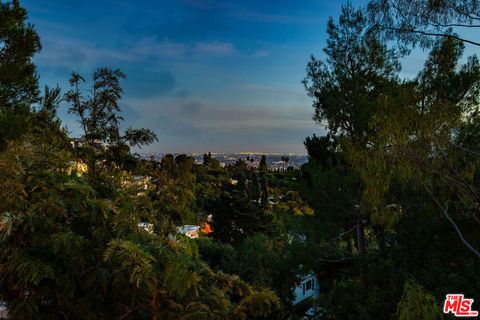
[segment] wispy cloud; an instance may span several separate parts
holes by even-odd
[[[235,48],[233,44],[232,43],[212,42],[200,42],[195,44],[193,48],[193,52],[196,52],[202,55],[218,55],[222,56],[225,55],[229,55],[235,53]]]
[[[211,42],[202,41],[190,44],[168,41],[162,41],[158,42],[151,38],[144,38],[134,42],[126,43],[122,43],[121,47],[115,48],[102,47],[93,42],[63,37],[45,37],[43,40],[43,50],[37,58],[37,63],[43,66],[71,66],[87,67],[104,63],[135,62],[139,62],[152,57],[162,58],[189,59],[193,58],[198,59],[229,56],[237,52],[233,43],[215,41]]]
[[[318,23],[319,19],[318,16],[303,14],[273,14],[250,10],[244,8],[240,8],[235,11],[235,16],[239,19],[249,21],[253,21],[266,23],[281,24],[309,24]]]
[[[198,114],[204,107],[204,105],[200,102],[196,101],[192,101],[190,102],[182,103],[180,106],[180,114],[187,115]]]
[[[166,57],[171,57],[178,58],[195,56],[199,58],[222,56],[230,55],[237,52],[233,43],[216,41],[200,41],[192,43],[180,42],[175,42],[167,40],[159,41],[151,37],[141,38],[140,41],[128,44],[124,44],[124,46],[131,47],[133,53],[140,56],[151,55],[156,55]]]
[[[270,55],[270,51],[266,50],[259,50],[255,51],[253,54],[249,55],[253,58],[262,58],[266,57]]]
[[[267,85],[258,84],[254,83],[245,83],[247,84],[242,84],[241,87],[253,91],[272,93],[279,94],[291,95],[300,96],[305,96],[304,92],[292,90],[291,88],[284,88]]]
[[[322,130],[311,121],[311,111],[300,108],[281,109],[270,107],[227,106],[222,105],[214,106],[193,102],[188,104],[172,101],[152,100],[148,103],[142,103],[140,108],[147,108],[151,111],[142,110],[142,113],[150,113],[150,116],[139,121],[139,125],[150,127],[155,126],[159,135],[159,143],[151,146],[149,150],[173,152],[234,151],[252,149],[264,151],[272,151],[285,150],[299,152],[304,151],[302,141],[314,132],[322,135]],[[185,112],[185,108],[189,109],[193,107],[194,112]]]
[[[70,68],[75,67],[88,67],[92,64],[98,65],[100,63],[107,62],[130,61],[136,57],[130,52],[128,52],[107,48],[100,47],[91,42],[63,37],[45,37],[43,40],[43,49],[36,59],[36,62],[42,66],[46,67],[59,66],[66,66]]]
[[[286,24],[306,24],[318,22],[318,16],[306,13],[298,14],[290,13],[292,14],[272,13],[272,12],[275,7],[275,4],[271,4],[269,12],[265,12],[249,8],[242,2],[236,3],[232,1],[218,0],[181,0],[186,5],[198,9],[206,11],[210,11],[214,10],[217,11],[221,10],[227,15],[234,17],[241,20],[267,23]]]
[[[287,127],[296,129],[309,128],[315,125],[311,120],[311,109],[300,106],[295,106],[287,108],[280,108],[272,106],[260,106],[256,107],[239,104],[225,105],[214,105],[210,104],[206,101],[196,100],[186,100],[181,98],[167,97],[161,97],[150,99],[127,99],[126,103],[145,115],[142,119],[144,125],[150,126],[156,122],[158,117],[182,119],[183,122],[194,123],[197,128],[208,130],[217,130],[221,132],[240,130],[272,129],[279,130]]]

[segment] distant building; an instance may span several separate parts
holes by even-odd
[[[83,146],[83,140],[78,138],[71,138],[70,140],[70,144],[73,149],[78,148]]]
[[[177,233],[182,234],[192,239],[200,238],[199,237],[200,226],[196,225],[184,225],[176,228]]]
[[[177,233],[182,234],[192,239],[196,239],[199,238],[200,234],[203,234],[204,236],[208,236],[212,234],[214,230],[213,229],[213,217],[211,214],[207,216],[207,221],[200,226],[198,225],[187,225],[181,226],[176,229]]]
[[[146,231],[151,234],[153,234],[154,228],[154,224],[145,222],[141,222],[139,223],[138,224],[138,228]]]
[[[213,216],[214,215],[210,214],[207,216],[207,220],[206,222],[202,224],[200,231],[205,235],[208,236],[212,234],[214,230],[213,227]]]
[[[4,302],[0,301],[0,319],[8,319],[8,310]]]
[[[293,242],[304,243],[306,242],[307,238],[305,234],[290,232],[288,232],[287,235],[287,240],[288,244],[292,244]]]
[[[297,287],[294,288],[294,298],[291,304],[296,305],[308,299],[316,299],[319,297],[320,291],[318,280],[317,278],[312,272],[302,277]]]
[[[84,140],[86,139],[78,138],[70,138],[70,143],[71,147],[75,149],[83,147],[88,143]],[[100,147],[104,146],[101,140],[99,139],[95,139],[93,142],[94,146],[96,147]]]

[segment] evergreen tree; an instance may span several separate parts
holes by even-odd
[[[373,35],[367,33],[368,29],[368,23],[361,10],[354,9],[350,3],[342,7],[342,12],[337,24],[331,17],[328,22],[327,29],[328,37],[327,46],[324,50],[326,56],[326,60],[319,60],[312,56],[307,66],[307,75],[303,82],[308,93],[314,100],[313,106],[315,111],[314,120],[321,125],[327,127],[331,135],[346,136],[359,146],[367,146],[372,131],[369,127],[369,123],[378,107],[380,99],[393,88],[395,88],[399,66],[394,52],[390,50]]]
[[[78,116],[83,133],[82,137],[83,145],[79,153],[85,160],[88,166],[88,175],[90,183],[98,190],[108,190],[108,186],[99,184],[106,182],[100,178],[106,168],[113,165],[122,167],[130,157],[130,146],[142,146],[152,143],[157,139],[155,134],[150,129],[139,129],[127,128],[122,134],[120,126],[123,119],[120,114],[119,100],[122,98],[123,92],[121,85],[121,80],[125,79],[126,75],[118,69],[100,68],[93,73],[91,95],[84,97],[80,87],[86,80],[78,74],[72,73],[70,80],[71,90],[65,94],[65,100],[71,104],[70,112]]]
[[[31,118],[32,125],[31,134],[45,142],[62,148],[66,148],[70,147],[70,143],[66,129],[62,127],[61,121],[57,115],[57,110],[62,100],[60,87],[52,89],[45,85],[43,96],[40,99],[40,107],[32,113]]]
[[[262,155],[261,159],[259,163],[259,171],[265,173],[268,171],[268,166],[265,155]]]
[[[208,166],[211,160],[211,154],[210,151],[207,155],[207,153],[204,153],[203,158],[203,165]]]
[[[250,192],[252,200],[259,201],[261,193],[261,189],[259,175],[257,171],[253,171],[251,174],[251,178],[250,187],[251,191]]]
[[[337,24],[333,18],[329,19],[327,27],[328,40],[324,52],[327,59],[321,60],[312,57],[307,66],[307,75],[303,82],[308,93],[314,100],[313,105],[315,113],[314,120],[328,129],[331,137],[338,139],[341,149],[345,150],[350,146],[363,150],[371,146],[376,130],[370,124],[382,106],[382,102],[390,96],[396,93],[399,86],[398,73],[400,69],[396,52],[387,48],[386,44],[382,42],[376,33],[369,33],[369,24],[361,9],[356,9],[349,3],[343,7]],[[371,209],[360,203],[360,209],[356,214],[358,222],[358,247],[364,252],[365,234],[363,228]],[[346,219],[358,204],[348,208],[340,220]]]
[[[407,45],[404,49],[408,49],[408,45],[418,45],[425,47],[430,47],[434,45],[436,41],[444,39],[453,39],[476,46],[480,46],[480,42],[475,38],[468,36],[467,30],[480,27],[480,7],[477,0],[451,0],[447,1],[417,0],[371,0],[368,5],[368,12],[371,24],[370,31],[381,34],[385,40],[393,40],[398,41],[403,45]],[[456,29],[461,35],[454,33]]]
[[[101,199],[87,182],[69,169],[72,158],[68,151],[35,139],[9,146],[0,156],[0,177],[4,183],[0,184],[0,243],[3,248],[0,252],[0,300],[5,301],[12,319],[118,319],[122,318],[141,319],[262,319],[273,316],[279,308],[279,298],[269,289],[256,289],[237,277],[214,271],[200,259],[195,243],[186,237],[178,236],[176,240],[171,239],[172,229],[162,224],[158,212],[177,204],[161,198],[154,200],[145,195],[141,196],[135,188],[124,188],[111,200]],[[141,218],[148,218],[155,223],[154,234],[137,227]]]
[[[268,231],[270,227],[271,219],[256,202],[250,200],[242,189],[230,191],[222,191],[220,195],[214,202],[211,209],[215,219],[215,228],[214,237],[226,243],[234,245],[240,244],[245,239],[251,235]]]
[[[314,162],[318,162],[324,167],[335,166],[338,160],[337,155],[338,142],[329,134],[325,136],[319,137],[314,134],[312,137],[307,137],[304,142],[304,145],[308,153],[309,161]]]
[[[480,88],[480,63],[476,57],[471,57],[463,66],[458,64],[463,51],[463,44],[457,40],[448,38],[438,42],[433,48],[425,66],[416,79],[402,86],[399,96],[387,100],[371,125],[377,132],[373,140],[372,149],[362,149],[351,148],[349,159],[362,178],[366,187],[362,202],[371,209],[377,222],[395,220],[399,215],[384,207],[386,201],[392,201],[391,188],[396,184],[412,184],[418,187],[417,192],[424,193],[452,225],[469,250],[480,258],[479,245],[473,246],[465,237],[456,223],[454,217],[462,219],[467,215],[473,219],[479,208],[471,205],[478,200],[475,174],[478,170],[478,158],[475,151],[469,149],[470,145],[463,145],[463,138],[470,135],[463,130],[479,120],[475,115],[478,109]],[[474,117],[465,117],[468,113]]]
[[[33,56],[39,51],[41,47],[39,37],[32,25],[27,23],[27,13],[25,9],[21,7],[18,0],[11,2],[6,2],[0,1],[0,151],[6,148],[6,141],[18,138],[23,134],[29,131],[31,125],[30,121],[31,109],[32,104],[38,102],[39,96],[36,69],[32,61]]]
[[[265,172],[262,172],[261,171],[259,180],[260,184],[261,194],[260,198],[260,202],[263,207],[267,206],[268,202],[269,202],[268,187],[267,177]]]

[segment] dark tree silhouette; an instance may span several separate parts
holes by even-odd
[[[368,13],[372,24],[371,31],[375,32],[379,32],[388,40],[394,39],[407,44],[419,45],[425,47],[429,47],[434,44],[438,38],[451,38],[480,47],[480,39],[476,39],[465,35],[464,31],[470,29],[475,29],[480,27],[480,6],[478,0],[456,0],[442,1],[438,0],[434,1],[430,0],[374,0],[369,2],[368,7]],[[454,29],[458,34],[453,33]]]
[[[369,123],[373,115],[379,106],[378,100],[394,86],[399,66],[394,52],[390,50],[376,38],[367,34],[368,28],[368,23],[361,10],[356,10],[349,4],[342,7],[342,13],[337,24],[331,17],[328,23],[327,31],[328,35],[327,46],[324,50],[326,56],[325,60],[319,60],[312,56],[307,66],[307,75],[303,83],[309,95],[314,99],[313,106],[315,111],[314,120],[329,129],[331,135],[336,136],[344,135],[352,139],[357,145],[366,146],[370,135]]]
[[[0,2],[0,150],[4,149],[6,145],[6,141],[17,138],[28,131],[30,126],[31,105],[39,101],[39,95],[36,70],[35,66],[32,62],[32,58],[41,48],[39,36],[32,25],[27,23],[27,14],[25,9],[20,6],[19,1],[16,0],[9,3]]]
[[[100,68],[94,72],[92,79],[93,83],[88,95],[84,96],[80,87],[86,80],[80,75],[73,72],[70,80],[71,90],[65,94],[65,100],[71,104],[70,112],[78,116],[83,133],[82,137],[83,143],[81,154],[87,162],[90,181],[96,183],[104,168],[109,165],[122,165],[129,156],[129,146],[142,146],[154,142],[157,138],[153,131],[146,129],[139,129],[127,128],[122,135],[120,125],[123,119],[120,115],[119,101],[124,93],[121,84],[121,80],[125,79],[126,75],[118,69],[114,70],[109,68]]]

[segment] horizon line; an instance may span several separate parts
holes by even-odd
[[[228,154],[251,155],[303,155],[307,156],[309,154],[306,152],[267,152],[245,151],[234,151],[214,152],[210,151],[194,152],[191,151],[187,152],[175,152],[153,151],[143,152],[140,150],[135,153],[144,154],[172,154],[177,155],[182,154],[195,155],[206,154],[211,153],[212,155],[221,154]]]

